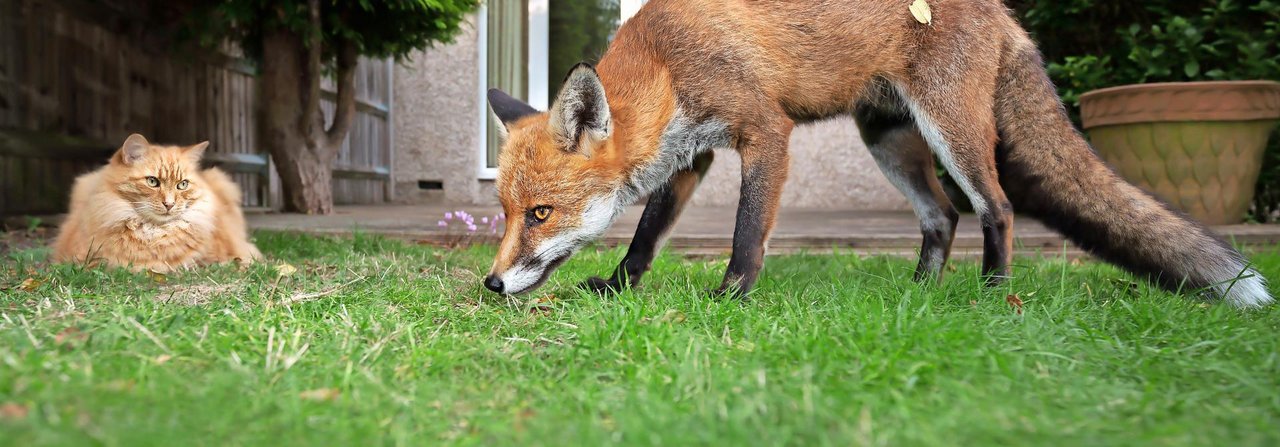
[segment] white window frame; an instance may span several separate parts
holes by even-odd
[[[549,103],[548,81],[549,51],[549,0],[529,0],[528,5],[528,84],[529,104],[539,110],[545,110]],[[487,99],[488,84],[487,47],[487,23],[488,19],[487,6],[482,4],[477,14],[478,50],[478,81],[477,98],[479,106],[478,145],[478,177],[482,180],[494,180],[498,170],[487,165],[487,124],[492,118]]]
[[[529,0],[528,7],[528,82],[529,104],[540,111],[549,108],[550,94],[548,90],[549,78],[549,0]],[[478,46],[478,81],[477,98],[479,106],[478,146],[478,177],[482,180],[494,180],[497,175],[497,169],[489,167],[487,161],[487,124],[492,117],[487,100],[488,81],[487,68],[487,6],[482,4],[477,14]],[[635,14],[647,0],[620,0],[621,21],[624,22]]]
[[[620,0],[621,22],[625,22],[635,14],[647,0]]]

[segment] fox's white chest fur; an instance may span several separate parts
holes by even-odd
[[[632,172],[626,186],[619,194],[619,200],[624,206],[632,204],[661,187],[678,171],[691,168],[697,155],[716,149],[729,148],[731,143],[730,125],[717,117],[699,121],[692,118],[683,111],[678,109],[666,126],[659,141],[659,147],[653,160]]]

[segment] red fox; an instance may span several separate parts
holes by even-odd
[[[549,110],[543,113],[500,91],[489,90],[490,108],[505,130],[496,185],[509,221],[485,287],[498,293],[519,294],[538,288],[572,253],[601,236],[627,205],[649,198],[630,248],[610,279],[590,278],[583,286],[602,294],[635,285],[648,269],[663,240],[712,162],[714,149],[729,148],[741,154],[742,183],[730,262],[717,293],[740,296],[749,292],[758,278],[788,172],[788,141],[794,125],[852,113],[880,169],[908,199],[921,222],[923,242],[914,278],[940,280],[959,216],[934,175],[934,154],[955,178],[981,220],[984,237],[983,276],[990,285],[1009,276],[1014,211],[1042,220],[1087,251],[1171,290],[1195,290],[1240,307],[1259,307],[1273,302],[1263,278],[1231,247],[1205,228],[1113,174],[1071,124],[1032,40],[999,0],[930,0],[932,22],[914,19],[906,0],[651,0],[621,27],[597,68],[582,63],[572,69]]]

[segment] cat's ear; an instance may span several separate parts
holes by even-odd
[[[117,155],[120,162],[127,166],[132,165],[144,157],[150,147],[149,142],[141,135],[137,134],[133,134],[129,136],[121,147]]]
[[[183,153],[190,159],[196,162],[199,162],[208,147],[210,143],[206,141],[184,149]]]

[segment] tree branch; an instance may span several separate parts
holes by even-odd
[[[337,98],[335,116],[332,124],[327,132],[327,137],[331,146],[338,148],[346,137],[354,119],[356,98],[355,77],[358,61],[358,52],[355,43],[350,41],[344,41],[338,51],[337,60]]]
[[[306,66],[304,70],[304,89],[305,101],[301,126],[302,133],[310,143],[316,143],[324,126],[324,118],[320,105],[321,89],[320,85],[323,77],[323,49],[321,12],[319,0],[308,0],[308,20],[309,26],[302,37],[307,53]],[[319,144],[310,144],[314,148]]]

